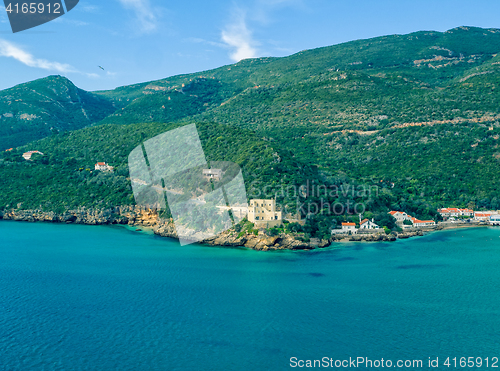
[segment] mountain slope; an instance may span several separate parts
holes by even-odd
[[[434,217],[437,206],[473,206],[500,209],[500,174],[496,171],[500,157],[500,36],[500,30],[460,27],[443,33],[426,31],[405,35],[393,35],[304,51],[288,57],[251,59],[217,69],[92,93],[98,108],[113,106],[119,109],[90,127],[67,135],[59,135],[34,143],[33,148],[48,154],[46,165],[56,166],[70,160],[69,171],[77,166],[91,167],[95,161],[104,160],[118,166],[118,175],[127,178],[126,155],[140,140],[177,126],[195,122],[209,132],[207,146],[230,161],[232,157],[245,168],[248,187],[278,189],[282,180],[287,184],[299,185],[307,180],[330,185],[361,183],[374,186],[378,193],[362,200],[369,210],[384,212],[388,208],[398,208],[424,218]],[[80,179],[90,184],[86,176],[64,173],[74,187],[86,195],[81,204],[98,205],[95,191],[89,191],[75,180]],[[20,154],[15,151],[5,156],[1,171],[12,178],[14,168],[31,169],[29,165],[16,164]],[[132,202],[124,181],[122,189],[101,200],[106,205],[122,202]],[[31,202],[45,207],[46,203],[41,196],[35,196]],[[10,192],[13,201],[22,198],[22,191]],[[58,205],[77,205],[79,200],[72,196],[70,204],[60,201]],[[48,175],[42,170],[37,178],[42,187],[43,174]],[[2,203],[12,205],[7,196]]]
[[[18,85],[12,88],[0,91],[0,150],[3,150],[25,144],[29,142],[49,135],[53,132],[79,129],[92,124],[101,120],[115,110],[111,102],[96,95],[77,88],[69,79],[59,76],[50,76],[45,78]]]

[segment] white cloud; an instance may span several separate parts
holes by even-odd
[[[228,25],[222,32],[221,37],[222,41],[234,50],[230,55],[231,59],[237,62],[244,59],[257,57],[257,51],[254,47],[255,43],[252,39],[252,33],[248,28],[246,22],[246,14],[241,10],[236,10],[234,16],[234,22]]]
[[[158,27],[158,23],[157,18],[154,11],[151,6],[149,0],[119,0],[120,3],[127,9],[134,11],[136,15],[138,23],[139,23],[140,31],[144,33],[150,33],[156,31]]]
[[[23,50],[19,47],[12,43],[2,39],[0,39],[0,57],[7,57],[12,58],[30,67],[39,68],[49,70],[57,71],[62,73],[75,72],[79,72],[68,64],[65,64],[57,62],[52,62],[44,59],[40,59],[36,58],[31,54]]]

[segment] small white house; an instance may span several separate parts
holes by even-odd
[[[413,223],[413,227],[418,228],[433,226],[437,223],[434,222],[434,220],[428,220],[422,221],[415,218],[414,217],[412,221]]]
[[[202,174],[203,172],[203,177],[208,180],[212,179],[216,181],[218,181],[223,178],[223,173],[222,169],[203,169]]]
[[[343,222],[342,225],[342,232],[345,234],[356,234],[357,232],[356,225],[355,223]]]
[[[365,219],[360,222],[360,228],[358,229],[380,229],[380,227],[376,224],[375,224],[373,220]]]
[[[390,211],[389,214],[393,216],[399,224],[406,220],[411,220],[412,217],[405,212],[395,211]]]
[[[26,160],[30,160],[32,155],[36,153],[37,154],[39,154],[43,156],[44,154],[42,152],[38,151],[29,151],[24,153],[23,153],[22,157]]]
[[[495,215],[491,215],[489,219],[490,225],[500,225],[500,215],[496,214]]]
[[[95,170],[104,171],[113,171],[114,168],[111,166],[110,166],[104,162],[97,162],[95,165]]]
[[[474,220],[479,221],[489,221],[491,216],[493,215],[493,212],[475,212],[474,215]]]
[[[442,215],[442,216],[446,218],[447,217],[468,216],[472,216],[474,213],[474,211],[470,209],[466,208],[467,209],[451,208],[441,208],[443,209],[438,209],[438,213]]]

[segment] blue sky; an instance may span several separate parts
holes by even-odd
[[[306,49],[336,44],[352,40],[391,34],[403,34],[421,30],[443,31],[462,25],[490,28],[500,28],[500,0],[421,0],[417,1],[403,0],[229,0],[208,1],[190,0],[180,1],[158,0],[80,0],[79,5],[70,12],[54,21],[29,30],[12,34],[4,7],[0,8],[0,89],[52,74],[64,75],[85,90],[111,89],[119,86],[159,79],[178,74],[201,71],[232,63],[243,58],[270,56],[285,56]]]

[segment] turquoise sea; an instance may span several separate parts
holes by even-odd
[[[175,241],[119,227],[8,222],[0,223],[0,370],[292,370],[290,359],[305,360],[326,357],[340,360],[365,356],[372,360],[423,360],[424,369],[428,369],[428,359],[439,357],[439,369],[456,369],[442,365],[447,357],[490,357],[500,357],[500,229],[491,228],[444,231],[394,243],[339,244],[324,250],[305,252],[263,252],[192,245],[181,247]],[[380,369],[361,365],[359,369]]]

